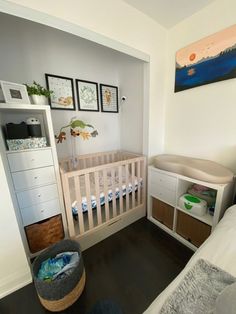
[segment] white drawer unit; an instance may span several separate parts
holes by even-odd
[[[23,225],[26,226],[37,222],[48,218],[56,215],[60,213],[60,206],[59,199],[55,199],[50,201],[49,201],[28,207],[27,207],[20,209]]]
[[[166,188],[169,190],[176,191],[177,182],[177,178],[172,176],[160,173],[154,169],[151,171],[149,171],[149,181],[150,185],[158,187],[161,186],[164,188]]]
[[[68,234],[67,229],[67,223],[65,214],[58,159],[51,116],[51,110],[49,106],[42,105],[20,104],[7,104],[1,103],[0,110],[0,118],[1,122],[0,135],[0,147],[2,160],[14,208],[15,213],[23,243],[28,259],[33,258],[49,245],[56,242]],[[32,148],[22,149],[16,140],[14,150],[8,148],[5,128],[8,123],[17,123],[26,122],[29,117],[34,117],[39,120],[41,128],[42,136],[46,138],[47,146],[43,147],[38,147],[38,141],[33,139],[31,142]],[[45,234],[44,225],[50,226],[50,230]],[[45,243],[44,234],[47,239]],[[30,233],[29,230],[35,230]]]
[[[172,190],[170,190],[164,187],[160,186],[155,186],[151,184],[150,183],[149,190],[150,195],[165,202],[170,205],[175,206],[176,204],[176,192]]]
[[[37,168],[45,167],[53,165],[53,159],[51,149],[49,148],[50,149],[46,149],[31,151],[27,152],[27,151],[22,152],[10,153],[8,155],[8,160],[11,172],[21,171],[26,170]]]
[[[18,190],[27,189],[35,187],[42,185],[45,185],[56,182],[54,166],[49,166],[51,167],[38,168],[36,169],[17,172],[12,173],[12,176],[15,189]]]
[[[58,192],[56,183],[51,185],[43,186],[41,187],[25,191],[16,193],[17,198],[20,209],[21,208],[27,207],[41,203],[54,199],[58,197]]]
[[[148,219],[158,226],[183,243],[187,246],[194,250],[206,239],[219,221],[223,215],[225,210],[232,204],[234,192],[234,181],[224,184],[215,184],[198,180],[175,173],[162,170],[150,165],[148,169]],[[186,209],[186,210],[178,206],[179,200],[184,194],[188,193],[192,194],[188,191],[193,188],[193,184],[206,187],[216,194],[214,211],[213,216],[208,210],[204,215],[200,215],[198,211],[194,213]],[[210,203],[208,207],[211,207]]]

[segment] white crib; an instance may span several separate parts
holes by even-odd
[[[71,238],[76,238],[80,242],[82,249],[85,249],[114,233],[140,218],[146,215],[146,160],[145,156],[122,151],[105,152],[78,156],[75,158],[67,158],[60,161],[60,169],[69,234]]]

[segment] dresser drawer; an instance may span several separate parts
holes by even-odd
[[[23,223],[24,226],[26,226],[34,223],[48,218],[56,215],[60,213],[60,204],[58,199],[54,199],[54,200],[49,201],[28,207],[23,208],[20,210]]]
[[[176,206],[175,202],[176,196],[176,192],[160,186],[155,186],[157,185],[150,184],[149,187],[149,194],[154,197],[163,201],[175,207]]]
[[[37,168],[49,166],[53,165],[53,160],[52,156],[51,149],[45,149],[41,150],[37,150],[28,152],[20,152],[8,154],[8,159],[11,172],[19,171]]]
[[[161,186],[162,187],[170,189],[168,190],[176,191],[177,182],[177,178],[173,177],[168,175],[162,174],[153,170],[149,172],[149,181],[151,185]]]
[[[55,167],[51,166],[49,167],[39,168],[35,169],[18,172],[12,173],[12,175],[14,186],[16,190],[22,189],[26,189],[34,187],[41,185],[45,185],[48,184],[53,183],[56,181],[54,168]]]
[[[20,208],[28,207],[52,200],[58,198],[58,194],[57,185],[53,184],[54,185],[50,185],[33,189],[27,191],[21,192],[16,193],[17,199],[18,199],[18,203]]]

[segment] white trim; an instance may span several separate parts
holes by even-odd
[[[100,34],[75,24],[48,14],[41,12],[16,4],[4,0],[0,0],[0,11],[9,14],[23,18],[61,30],[78,36],[97,43],[110,48],[116,50],[134,57],[146,62],[150,62],[150,56],[143,52],[122,43]]]
[[[4,278],[1,278],[0,287],[0,299],[23,287],[27,285],[32,282],[32,277],[30,272],[28,268],[27,269],[23,269],[10,275]]]

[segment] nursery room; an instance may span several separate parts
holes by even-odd
[[[236,275],[235,262],[236,248],[233,240],[236,234],[235,187],[235,92],[236,43],[235,4],[232,0],[203,0],[197,3],[182,0],[175,4],[168,1],[144,2],[135,0],[103,1],[67,1],[0,0],[0,119],[1,123],[0,142],[1,157],[0,161],[2,206],[1,215],[0,304],[0,313],[46,313],[50,312],[73,313],[235,313]]]

